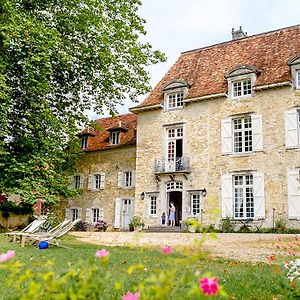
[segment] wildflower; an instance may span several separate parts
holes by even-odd
[[[3,262],[12,258],[15,256],[15,252],[14,250],[10,250],[8,251],[6,252],[8,253],[2,253],[0,256],[0,262]]]
[[[138,299],[140,295],[140,294],[141,293],[137,292],[134,294],[133,294],[129,291],[124,295],[123,296],[122,300],[138,300]]]
[[[274,261],[276,258],[275,254],[273,254],[271,255],[266,258],[270,261]]]
[[[206,277],[206,278],[199,279],[199,287],[204,295],[216,295],[218,292],[219,291],[218,278],[210,278]]]
[[[172,252],[172,248],[169,246],[164,247],[162,249],[162,253],[166,255],[170,254]]]
[[[97,250],[95,254],[95,257],[99,258],[97,257],[103,258],[101,257],[106,257],[110,254],[109,253],[107,250],[103,249],[99,250]]]

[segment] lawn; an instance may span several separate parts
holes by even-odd
[[[72,267],[79,265],[88,270],[98,265],[110,271],[110,276],[104,281],[102,299],[122,299],[122,295],[153,274],[152,279],[147,281],[159,285],[155,280],[160,280],[160,283],[170,284],[172,290],[176,290],[176,296],[169,297],[165,295],[164,299],[198,299],[195,295],[188,295],[189,284],[182,284],[181,280],[183,276],[197,284],[197,280],[209,272],[217,277],[230,299],[296,299],[295,288],[291,286],[281,271],[281,264],[255,263],[243,263],[232,261],[195,256],[191,259],[191,254],[174,252],[169,255],[163,255],[159,249],[120,247],[106,248],[110,253],[107,265],[100,259],[95,257],[95,252],[102,247],[80,242],[69,236],[64,239],[63,244],[72,248],[70,249],[52,247],[46,250],[40,250],[32,246],[21,247],[10,243],[2,233],[0,239],[0,254],[12,249],[16,251],[16,257],[13,261],[19,260],[26,268],[37,272],[42,270],[50,259],[54,263],[51,270],[62,276]],[[8,276],[6,271],[0,269],[0,300],[19,299],[15,288],[5,286]],[[171,284],[166,278],[162,279],[163,273],[167,270],[175,270],[174,277],[169,277]],[[128,272],[129,266],[143,264],[136,271]],[[41,292],[36,299],[51,299]],[[30,280],[24,283],[24,288],[28,287]],[[188,273],[192,275],[182,275]],[[31,300],[34,298],[28,296]]]

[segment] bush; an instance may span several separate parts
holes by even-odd
[[[20,205],[18,205],[11,201],[6,201],[0,204],[0,210],[4,218],[8,218],[9,216],[14,214],[17,215],[28,214],[32,214],[33,212],[33,208],[32,204],[24,203],[20,203]]]
[[[230,217],[226,217],[226,218],[221,220],[220,226],[221,232],[227,233],[231,233],[234,232],[235,226],[232,219]]]
[[[282,233],[285,232],[286,228],[287,229],[286,225],[286,221],[282,218],[280,218],[276,220],[275,223],[275,228],[276,232]]]
[[[77,231],[87,231],[88,229],[88,223],[84,221],[82,221],[78,222],[74,227],[74,230]]]
[[[106,221],[102,220],[98,220],[96,224],[94,225],[94,229],[97,231],[106,231],[108,227],[108,225]]]

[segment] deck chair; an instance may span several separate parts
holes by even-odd
[[[41,227],[46,223],[46,219],[38,219],[36,220],[35,220],[27,226],[20,231],[17,231],[6,233],[7,236],[12,236],[13,238],[13,243],[16,243],[17,239],[18,236],[19,238],[22,234],[26,233],[31,234],[38,232]]]
[[[35,241],[39,243],[41,241],[47,241],[49,244],[62,247],[59,243],[59,238],[68,233],[75,225],[81,221],[81,219],[76,219],[76,220],[72,222],[68,220],[64,221],[63,223],[59,225],[50,232],[46,233],[36,234],[30,234],[26,233],[22,234],[21,241],[21,246],[24,247],[25,245],[26,239],[29,239]]]

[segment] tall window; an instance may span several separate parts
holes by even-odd
[[[167,102],[167,109],[169,109],[178,108],[183,106],[183,92],[179,92],[181,93],[173,93],[168,95]]]
[[[254,216],[254,208],[253,185],[253,177],[252,173],[247,175],[235,175],[233,176],[234,194],[234,217],[237,219],[242,219],[253,218]]]
[[[92,208],[92,223],[98,223],[96,222],[103,219],[103,209],[97,208]]]
[[[157,213],[157,197],[155,196],[150,196],[150,204],[149,202],[150,206],[149,204],[150,212],[149,210],[150,214],[151,215],[156,215]]]
[[[132,187],[132,183],[133,177],[132,179],[133,175],[132,177],[132,172],[124,172],[124,187]]]
[[[253,94],[252,93],[252,84],[251,79],[246,79],[244,80],[239,81],[235,81],[232,83],[233,93],[233,98],[245,96]]]
[[[79,212],[77,208],[72,208],[71,211],[71,215],[72,221],[75,221],[77,218],[78,220]]]
[[[75,189],[79,189],[81,186],[81,177],[79,175],[75,175],[77,176],[74,176],[74,187]]]
[[[94,189],[100,189],[101,187],[101,174],[95,174],[94,177]]]
[[[200,213],[200,194],[191,194],[191,214],[194,215],[199,215]]]
[[[238,153],[251,152],[252,150],[252,127],[251,116],[237,119],[233,119],[233,126],[234,146],[234,153]]]
[[[300,89],[300,70],[297,70],[296,73],[296,89]]]
[[[110,143],[111,145],[115,145],[119,144],[120,140],[120,132],[118,131],[113,131],[112,133],[111,131],[110,139]]]
[[[86,149],[87,147],[88,140],[88,136],[83,136],[82,138],[81,136],[80,145],[81,149]]]

